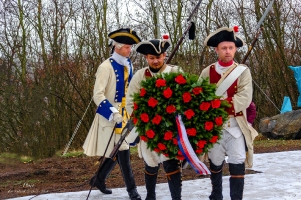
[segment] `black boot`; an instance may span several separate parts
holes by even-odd
[[[97,187],[102,193],[107,194],[112,194],[112,190],[106,188],[105,181],[107,177],[110,173],[116,164],[116,161],[113,160],[109,158],[103,158],[106,160],[104,160],[101,168],[97,175],[94,175],[91,179],[89,183],[91,187]],[[96,177],[96,181],[95,179]]]
[[[244,182],[245,168],[245,164],[233,164],[229,163],[230,179],[230,194],[231,200],[242,200],[243,196]]]
[[[182,179],[182,178],[180,166],[180,161],[175,159],[171,159],[173,160],[168,160],[163,162],[163,166],[167,176],[169,188],[171,194],[172,200],[181,200]]]
[[[210,166],[210,170],[211,174],[210,176],[212,187],[211,195],[209,197],[210,200],[221,200],[223,199],[222,188],[222,175],[223,171],[222,170],[224,162],[221,165],[217,166],[212,163],[210,159],[209,158]]]
[[[145,162],[145,181],[147,193],[147,195],[145,200],[156,200],[156,194],[155,190],[157,181],[157,177],[159,168],[159,166],[155,167],[152,167],[148,166]]]
[[[137,191],[135,182],[131,166],[130,159],[130,150],[126,150],[122,151],[119,151],[117,155],[117,159],[120,166],[121,171],[123,176],[124,181],[126,185],[127,191],[131,200],[141,200],[141,197]]]

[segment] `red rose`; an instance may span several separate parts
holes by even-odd
[[[157,125],[160,124],[160,123],[162,119],[162,117],[161,116],[157,114],[158,115],[154,115],[156,116],[152,119],[152,123]]]
[[[186,158],[183,156],[178,155],[175,157],[179,160],[184,160]]]
[[[203,149],[207,142],[204,140],[200,140],[199,142],[198,140],[197,146],[202,149]]]
[[[216,117],[215,120],[216,125],[219,126],[223,125],[223,121],[222,117]]]
[[[203,151],[203,149],[198,149],[195,151],[197,154],[201,154]]]
[[[187,118],[187,119],[191,119],[195,114],[193,110],[191,109],[188,110],[184,112],[184,113]]]
[[[141,88],[140,91],[140,95],[141,97],[145,96],[146,92],[145,88]]]
[[[211,102],[212,108],[219,108],[221,104],[221,101],[218,99],[213,100]]]
[[[184,103],[188,103],[192,98],[190,93],[189,92],[185,92],[185,94],[184,92],[182,96]]]
[[[173,138],[173,143],[174,145],[178,145],[178,141],[177,138]]]
[[[188,135],[191,136],[196,136],[197,131],[196,130],[195,128],[189,128],[186,130]]]
[[[153,108],[158,104],[158,100],[154,99],[156,98],[151,97],[148,101],[148,106],[152,107]]]
[[[138,119],[134,117],[133,119],[133,123],[136,125],[138,121]]]
[[[154,138],[155,134],[153,130],[149,130],[145,132],[147,133],[146,134],[148,138]]]
[[[165,132],[164,136],[164,140],[171,140],[173,136],[172,132],[170,131],[166,131],[168,132]]]
[[[187,81],[186,80],[182,75],[181,73],[180,75],[178,75],[175,79],[175,81],[179,84],[185,84]]]
[[[210,103],[208,102],[202,102],[200,105],[200,110],[205,111],[207,111],[210,107]]]
[[[135,101],[134,103],[133,110],[137,110],[138,109],[138,105]]]
[[[216,143],[218,140],[218,136],[212,136],[212,137],[209,141],[212,143]]]
[[[149,121],[149,117],[148,114],[144,113],[143,112],[140,116],[140,118],[143,122],[147,123]]]
[[[164,97],[166,98],[170,98],[171,97],[173,92],[170,88],[169,86],[168,88],[166,88],[163,92]]]
[[[213,122],[209,121],[205,122],[205,130],[209,131],[212,130],[214,125]]]
[[[183,155],[180,149],[179,149],[177,154],[181,156],[183,156]]]
[[[158,153],[160,153],[160,149],[159,148],[155,148],[154,151]]]
[[[169,114],[174,113],[176,111],[176,107],[173,105],[168,105],[166,108],[166,112]]]
[[[156,87],[157,87],[160,88],[158,87],[166,86],[166,80],[162,79],[157,79],[156,82]]]
[[[166,150],[166,146],[162,143],[158,143],[158,148],[161,150]]]
[[[140,136],[140,139],[144,141],[145,142],[149,141],[147,140],[149,139],[145,136]]]
[[[163,153],[164,156],[169,157],[169,154],[167,153]]]
[[[202,87],[196,87],[194,88],[193,88],[192,92],[196,95],[200,94],[203,90]]]

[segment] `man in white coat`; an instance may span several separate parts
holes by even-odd
[[[169,40],[153,39],[154,40],[143,41],[136,45],[136,51],[144,55],[147,61],[149,66],[141,69],[136,72],[131,81],[126,96],[126,107],[127,111],[131,114],[133,110],[133,99],[132,95],[137,92],[141,89],[140,83],[148,77],[157,76],[155,74],[172,72],[176,72],[180,69],[176,66],[167,65],[165,62],[166,55],[166,51],[170,44]],[[161,162],[167,175],[169,187],[172,199],[177,200],[181,199],[181,178],[180,161],[175,159],[170,159],[161,154],[160,156],[155,152],[147,148],[147,143],[141,140],[138,145],[139,156],[142,157],[145,163],[145,182],[146,186],[147,194],[146,200],[156,200],[156,194],[155,190],[158,172]]]
[[[213,148],[209,150],[208,155],[210,163],[212,190],[209,200],[219,200],[223,199],[222,190],[222,170],[226,154],[228,157],[227,161],[229,165],[230,177],[230,192],[231,200],[241,200],[243,197],[244,181],[245,167],[252,167],[253,145],[253,141],[257,134],[256,130],[249,126],[246,117],[246,111],[252,100],[252,79],[250,71],[247,66],[236,63],[233,61],[236,50],[244,44],[243,40],[238,36],[236,34],[238,27],[230,28],[222,27],[209,35],[204,42],[204,46],[214,47],[218,57],[218,61],[205,68],[200,75],[200,79],[209,77],[210,83],[218,85],[217,86],[216,94],[226,100],[232,106],[227,109],[228,115],[228,119],[224,124],[222,133],[222,137],[218,142],[214,144]]]
[[[107,177],[116,164],[116,160],[111,159],[110,156],[115,144],[119,141],[122,128],[126,124],[128,116],[125,109],[125,93],[132,76],[132,64],[129,58],[131,51],[132,45],[140,42],[140,38],[137,36],[136,32],[128,28],[120,29],[110,33],[108,36],[113,40],[114,50],[110,58],[101,63],[96,73],[96,79],[93,94],[93,99],[96,105],[98,106],[94,120],[83,146],[84,153],[89,156],[102,156],[103,162],[102,166],[98,173],[91,178],[90,185],[92,186],[96,186],[102,193],[111,194],[111,190],[106,188],[105,181]],[[131,200],[140,200],[141,198],[136,189],[136,186],[130,162],[130,154],[129,145],[124,141],[121,146],[117,155],[117,160],[120,167],[127,190],[128,193]]]

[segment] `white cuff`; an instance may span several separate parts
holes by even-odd
[[[110,107],[110,110],[114,113],[119,113],[119,111],[114,107]]]

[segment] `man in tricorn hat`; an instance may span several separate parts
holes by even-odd
[[[144,55],[147,61],[149,66],[141,69],[136,72],[129,86],[128,91],[126,95],[126,108],[129,113],[132,113],[133,109],[133,99],[132,95],[137,92],[141,89],[140,83],[148,77],[155,76],[160,73],[176,72],[180,70],[179,67],[175,66],[168,65],[165,63],[166,53],[167,48],[170,46],[170,42],[167,37],[165,40],[159,39],[154,39],[141,42],[135,46],[136,51]],[[140,141],[138,148],[139,156],[143,158],[145,163],[145,182],[146,186],[147,194],[146,200],[156,200],[156,194],[155,190],[156,186],[158,172],[161,162],[168,178],[169,189],[173,200],[177,200],[181,199],[181,178],[180,161],[175,159],[169,159],[163,155],[159,155],[155,152],[147,148],[146,142]]]
[[[121,136],[120,134],[123,127],[127,121],[127,114],[125,108],[125,93],[132,76],[132,64],[129,58],[132,45],[140,42],[140,38],[137,36],[136,32],[128,28],[120,29],[110,33],[108,36],[113,40],[114,51],[110,58],[101,63],[97,70],[93,94],[93,99],[96,105],[98,106],[94,120],[83,146],[84,153],[89,156],[102,156],[102,160],[103,164],[98,173],[91,178],[90,183],[91,186],[96,186],[103,194],[112,194],[111,190],[106,188],[105,181],[111,171],[116,164],[116,160],[111,159],[110,155],[115,145],[119,140]],[[141,198],[137,191],[135,182],[130,162],[130,154],[129,145],[124,141],[119,150],[117,158],[129,196],[131,200],[140,200]],[[111,134],[112,136],[110,141]]]
[[[253,140],[257,134],[256,130],[249,126],[246,117],[246,111],[252,100],[252,79],[250,71],[248,67],[234,62],[234,58],[237,48],[242,47],[244,44],[243,40],[235,33],[239,31],[237,25],[234,28],[223,27],[210,34],[204,41],[204,46],[214,47],[218,57],[218,61],[210,65],[203,70],[200,76],[200,79],[209,77],[210,83],[217,85],[216,95],[221,96],[232,106],[227,109],[228,115],[228,120],[224,124],[221,137],[217,143],[208,151],[208,156],[210,164],[212,191],[208,199],[215,200],[219,200],[223,199],[222,190],[222,170],[226,154],[228,157],[227,161],[229,165],[230,179],[230,192],[231,200],[239,200],[243,198],[244,181],[245,167],[252,167],[253,147]]]

